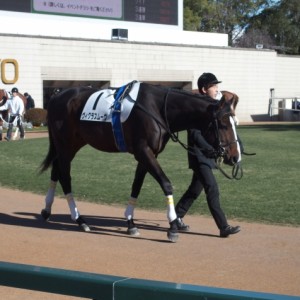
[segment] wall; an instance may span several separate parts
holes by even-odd
[[[267,119],[270,90],[272,88],[282,94],[288,93],[288,96],[295,96],[299,92],[300,72],[300,57],[287,57],[279,56],[273,51],[268,50],[244,49],[187,45],[180,45],[103,40],[43,37],[5,34],[0,34],[2,43],[0,53],[0,59],[11,58],[18,60],[20,71],[19,81],[15,84],[23,92],[27,91],[34,97],[37,106],[42,107],[43,103],[43,80],[93,80],[98,81],[105,80],[110,82],[111,86],[119,86],[133,80],[152,81],[191,82],[192,88],[197,88],[197,80],[200,74],[207,71],[215,73],[221,82],[220,89],[230,90],[240,95],[240,102],[237,110],[240,121],[245,122],[263,120]],[[0,81],[0,88],[12,89],[12,85],[3,85]]]
[[[278,55],[276,59],[275,68],[276,68],[275,75],[276,73],[275,80],[275,97],[296,97],[300,98],[300,57],[298,56]]]

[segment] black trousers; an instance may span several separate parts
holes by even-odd
[[[212,169],[208,165],[204,164],[199,164],[199,167],[193,170],[193,175],[191,183],[186,191],[181,198],[177,204],[175,208],[176,213],[178,218],[183,218],[193,203],[200,195],[203,189],[205,190],[207,203],[210,211],[218,228],[221,229],[225,228],[228,225],[226,217],[220,205],[219,195],[219,191],[217,183],[214,175]]]

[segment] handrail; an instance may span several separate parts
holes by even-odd
[[[135,300],[139,299],[148,300],[163,300],[167,299],[178,300],[204,300],[211,299],[218,300],[225,299],[232,300],[236,299],[251,300],[294,300],[299,299],[299,297],[284,295],[253,292],[226,289],[184,284],[137,279],[117,276],[105,275],[83,272],[29,265],[4,262],[0,262],[0,285],[46,292],[50,293],[74,296],[92,299],[111,300]]]

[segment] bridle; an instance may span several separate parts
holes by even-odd
[[[218,115],[218,113],[214,112],[214,117],[213,121],[211,121],[206,132],[205,131],[204,138],[212,127],[215,135],[216,140],[218,143],[216,151],[216,159],[215,157],[217,169],[227,178],[233,180],[231,179],[240,180],[243,176],[243,170],[240,162],[237,162],[233,164],[231,175],[230,175],[226,172],[225,172],[221,166],[223,164],[224,158],[226,154],[226,148],[229,148],[232,144],[237,143],[239,143],[237,139],[231,141],[227,143],[226,144],[221,141],[219,130]],[[231,113],[226,113],[230,116],[228,117],[233,117]],[[223,116],[226,115],[225,113]]]

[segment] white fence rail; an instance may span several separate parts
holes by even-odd
[[[300,97],[270,97],[269,102],[269,115],[271,120],[274,121],[300,121]]]

